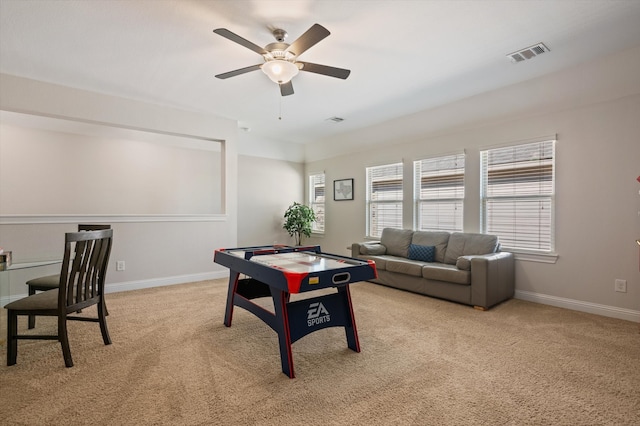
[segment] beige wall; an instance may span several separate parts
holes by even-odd
[[[61,233],[72,230],[81,222],[112,224],[115,236],[107,282],[108,291],[177,283],[227,275],[227,270],[212,262],[214,248],[233,247],[237,245],[237,126],[235,121],[88,92],[6,75],[0,75],[0,110],[72,119],[86,122],[185,135],[223,141],[223,197],[220,214],[190,215],[112,215],[108,214],[94,215],[30,215],[26,211],[16,215],[0,215],[0,246],[13,252],[15,262],[61,257],[62,247]],[[11,297],[26,291],[19,280],[13,280]],[[63,197],[68,196],[68,191],[53,185],[48,190]],[[115,260],[125,260],[126,271],[115,271]],[[1,192],[6,183],[0,182]]]
[[[355,201],[328,202],[326,208],[326,235],[318,241],[325,251],[346,254],[348,245],[365,238],[365,167],[402,161],[405,169],[404,227],[412,228],[412,161],[422,158],[465,150],[467,168],[464,225],[466,231],[477,232],[480,226],[479,193],[479,150],[497,145],[557,134],[556,239],[557,263],[548,263],[519,259],[516,265],[516,297],[636,321],[640,320],[640,269],[636,239],[640,237],[640,184],[636,180],[640,172],[640,56],[633,63],[622,57],[609,58],[574,71],[594,75],[572,107],[563,100],[555,100],[534,113],[522,115],[520,110],[511,117],[429,133],[398,141],[387,135],[387,140],[355,153],[307,162],[306,172],[325,169],[329,188],[334,179],[353,177],[355,181]],[[497,95],[492,93],[444,107],[451,113],[462,112],[469,103],[490,105]],[[523,85],[533,91],[541,82],[533,81],[501,90],[500,98],[526,95]],[[567,72],[543,79],[555,87],[572,77]],[[627,279],[627,293],[614,292],[614,279]],[[430,112],[425,112],[421,120],[429,126]],[[399,124],[391,120],[386,126],[397,130]],[[358,134],[350,134],[351,138],[359,139]],[[466,121],[463,113],[459,121]],[[601,80],[606,87],[598,85]]]
[[[295,162],[247,156],[239,156],[238,167],[238,245],[242,247],[276,243],[281,244],[294,244],[294,239],[282,228],[284,221],[283,215],[289,205],[296,201],[302,203],[304,194],[304,164]]]
[[[145,215],[154,214],[167,215],[222,214],[222,184],[224,180],[221,155],[222,142],[146,132],[123,131],[121,135],[105,135],[103,129],[112,130],[113,127],[91,125],[81,129],[76,129],[78,122],[58,119],[46,119],[27,114],[0,112],[0,215],[14,215],[22,213],[45,215]]]
[[[384,123],[362,131],[347,133],[306,148],[306,163],[297,160],[300,152],[282,144],[280,160],[248,148],[239,156],[237,122],[0,75],[0,109],[91,120],[139,128],[167,131],[224,140],[225,214],[209,218],[170,222],[157,218],[96,217],[92,219],[112,222],[117,236],[111,260],[126,260],[126,272],[108,272],[111,290],[183,282],[226,272],[210,262],[214,248],[280,242],[289,238],[281,229],[281,217],[290,202],[304,200],[306,180],[302,173],[325,171],[328,189],[335,179],[355,178],[355,201],[334,202],[328,191],[326,234],[308,242],[321,244],[324,251],[347,255],[347,246],[365,237],[365,167],[399,161],[406,163],[405,181],[410,182],[412,160],[464,150],[467,155],[465,230],[473,232],[479,230],[479,151],[490,146],[557,134],[557,183],[556,248],[559,256],[555,264],[519,259],[516,270],[516,297],[636,321],[640,320],[640,278],[636,238],[640,238],[640,185],[635,179],[640,173],[640,47],[580,67]],[[59,234],[76,226],[84,217],[45,218],[18,223],[0,215],[0,241],[3,246],[41,258],[54,256],[59,249]],[[411,185],[406,185],[405,226],[411,227]],[[627,279],[627,293],[614,293],[615,278]]]
[[[8,138],[3,138],[0,152],[4,166],[0,173],[11,174],[10,179],[0,179],[0,201],[7,200],[0,207],[0,247],[12,250],[15,262],[60,258],[62,249],[61,234],[75,230],[78,223],[110,223],[114,230],[114,242],[107,282],[107,291],[116,291],[192,281],[227,275],[227,270],[213,263],[213,253],[216,248],[291,242],[289,235],[282,228],[284,210],[294,201],[303,202],[304,182],[301,146],[264,140],[245,141],[237,135],[237,122],[200,114],[165,108],[0,74],[0,110],[76,120],[78,125],[70,137],[78,142],[93,144],[120,127],[223,141],[224,149],[209,153],[222,156],[221,184],[223,191],[221,199],[202,207],[202,191],[208,191],[206,185],[197,190],[185,187],[180,197],[187,197],[182,204],[197,207],[198,212],[171,211],[167,214],[151,210],[112,214],[113,210],[59,211],[74,188],[49,185],[61,179],[44,179],[39,171],[21,173],[18,179],[15,172],[47,161],[44,155],[27,164],[10,163],[8,147],[22,142],[33,144],[33,139],[44,138],[70,159],[78,156],[65,134],[51,130],[51,123],[29,121],[35,130],[16,129],[15,116],[10,123],[0,121],[0,126]],[[55,273],[59,267],[50,266],[41,269],[3,273],[0,285],[0,303],[26,294],[25,280],[45,274]],[[133,194],[116,192],[108,195],[114,206],[122,207]],[[32,203],[43,196],[56,201],[55,209]],[[133,188],[147,181],[148,176],[128,174]],[[126,271],[115,271],[116,260],[126,261]],[[109,176],[103,176],[98,184],[109,188]],[[147,191],[137,191],[140,198],[149,198]],[[41,197],[27,189],[35,186]],[[239,151],[261,156],[239,155]],[[83,127],[95,125],[97,129],[87,130]],[[16,210],[15,200],[20,200],[20,208]],[[92,155],[97,162],[103,156]]]

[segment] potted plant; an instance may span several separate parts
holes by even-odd
[[[311,235],[312,229],[311,225],[316,219],[314,210],[308,206],[295,202],[290,206],[289,206],[284,215],[285,221],[283,228],[288,231],[289,235],[295,237],[296,245],[300,247],[303,236],[310,237]]]

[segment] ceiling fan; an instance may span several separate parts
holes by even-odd
[[[273,81],[279,85],[282,97],[294,94],[291,79],[301,71],[316,73],[342,79],[346,79],[350,75],[350,70],[312,63],[299,61],[296,59],[304,52],[328,36],[330,32],[320,24],[315,24],[296,40],[290,44],[284,42],[287,36],[286,30],[275,29],[271,32],[277,41],[267,45],[263,48],[224,28],[215,29],[214,33],[233,41],[263,56],[264,63],[251,66],[216,75],[220,79],[225,79],[260,69]]]

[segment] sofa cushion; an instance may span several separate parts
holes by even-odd
[[[385,246],[387,255],[397,256],[407,258],[408,256],[408,249],[412,239],[413,231],[411,230],[391,228],[383,228],[381,239],[381,244]]]
[[[410,244],[408,252],[408,258],[411,260],[417,260],[425,262],[434,262],[435,256],[435,246],[427,246],[412,244]]]
[[[386,248],[384,245],[377,243],[362,243],[360,246],[360,254],[367,255],[384,255],[386,252]]]
[[[394,272],[417,277],[422,277],[422,268],[424,263],[417,261],[412,261],[407,259],[395,258],[388,258],[386,261],[386,270],[390,272]]]
[[[433,246],[435,247],[435,261],[442,263],[444,262],[445,253],[450,234],[449,232],[441,231],[415,231],[413,234],[411,243],[416,245]]]
[[[450,236],[445,254],[444,263],[454,265],[456,264],[458,257],[466,255],[477,255],[494,253],[497,247],[498,242],[498,238],[494,235],[467,233],[452,233]]]
[[[471,270],[471,258],[474,256],[461,256],[457,259],[456,264],[457,268],[462,270],[469,271]]]
[[[458,284],[467,285],[471,284],[471,272],[458,269],[455,265],[451,265],[438,263],[431,263],[422,267],[422,276],[427,279],[442,281]]]

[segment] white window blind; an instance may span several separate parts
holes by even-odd
[[[451,155],[414,161],[414,194],[415,214],[414,214],[416,229],[421,230],[443,230],[451,232],[461,232],[463,228],[464,178],[465,164],[465,154]]]
[[[402,163],[393,164],[366,168],[367,190],[367,236],[379,238],[382,234],[382,230],[387,227],[394,228],[402,228],[403,177],[403,167]]]
[[[319,233],[324,233],[325,229],[325,176],[324,173],[309,175],[309,205],[313,210],[316,216],[316,220],[312,225],[312,232]]]
[[[517,249],[551,253],[554,249],[554,207],[555,185],[555,139],[527,144],[481,151],[481,172],[482,228],[484,233],[498,235],[502,246],[513,250]]]

